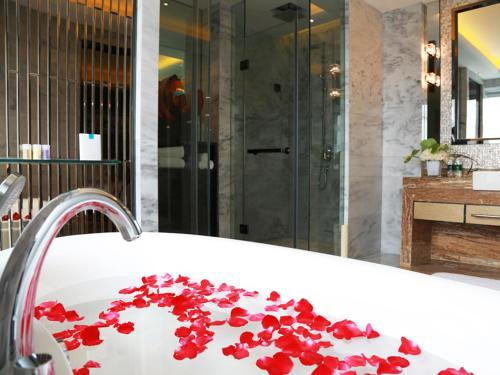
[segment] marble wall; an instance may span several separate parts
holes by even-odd
[[[384,13],[383,18],[384,57],[383,96],[384,101],[383,108],[384,125],[383,130],[383,181],[382,224],[381,233],[382,239],[381,248],[382,252],[399,254],[401,245],[401,229],[402,183],[403,176],[420,176],[420,165],[416,161],[407,164],[403,164],[403,159],[410,149],[418,145],[422,136],[422,126],[424,118],[422,109],[426,100],[426,91],[422,83],[423,74],[426,60],[422,56],[422,48],[425,38],[425,7],[422,3]]]
[[[211,11],[211,51],[210,55],[211,61],[210,67],[211,83],[211,110],[210,117],[212,135],[217,135],[218,153],[218,221],[219,237],[230,238],[232,234],[231,211],[232,204],[231,193],[231,165],[232,161],[231,148],[232,135],[231,122],[231,47],[233,42],[232,31],[232,17],[230,4],[226,1],[222,1],[214,5]]]
[[[135,122],[136,126],[135,133],[135,156],[136,160],[135,183],[136,206],[135,210],[137,218],[141,224],[144,231],[158,231],[158,156],[156,151],[158,147],[158,69],[159,43],[159,18],[160,0],[138,0],[137,5],[136,61],[135,74]]]
[[[349,233],[349,257],[360,258],[380,253],[381,234],[382,188],[382,119],[383,45],[383,18],[380,12],[361,0],[349,0],[347,14],[347,45],[348,51],[347,94],[348,130],[346,130],[348,139],[348,211]]]
[[[440,4],[441,6],[441,143],[450,143],[451,137],[453,112],[452,103],[452,43],[451,39],[452,33],[452,9],[477,2],[476,0],[441,0]],[[477,167],[486,168],[500,168],[500,144],[486,144],[484,145],[463,145],[453,146],[454,151],[458,153],[468,155],[477,161]]]

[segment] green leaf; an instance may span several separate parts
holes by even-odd
[[[437,148],[438,146],[439,148],[439,143],[433,138],[427,138],[429,139],[422,140],[420,143],[421,148],[422,150],[431,149],[431,153],[432,151],[434,153]]]
[[[411,158],[414,158],[419,152],[419,150],[417,149],[413,149],[410,154],[405,157],[404,162],[405,163],[407,163],[413,159]]]

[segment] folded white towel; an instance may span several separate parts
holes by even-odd
[[[185,168],[186,164],[186,163],[183,159],[179,158],[163,157],[159,156],[159,167],[162,168],[177,169],[181,169]]]
[[[176,147],[169,147],[159,148],[158,153],[159,151],[159,157],[161,158],[163,157],[167,158],[182,159],[185,155],[185,151],[183,146],[178,146]]]
[[[201,160],[200,159],[198,166],[198,168],[202,170],[206,170],[208,166],[208,160],[203,161]],[[210,170],[213,170],[214,166],[214,162],[212,161],[210,161],[209,167],[210,165]]]
[[[186,167],[186,162],[181,158],[177,158],[166,155],[159,153],[159,167],[162,168],[178,169],[182,169]],[[198,169],[204,170],[208,169],[213,170],[215,166],[214,162],[208,159],[208,153],[203,153],[199,155]]]

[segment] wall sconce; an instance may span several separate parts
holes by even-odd
[[[434,72],[429,72],[431,73],[426,73],[425,78],[425,79],[427,83],[435,86],[438,87],[441,85],[441,81],[440,76],[435,74]]]
[[[430,41],[424,46],[424,50],[428,57],[427,72],[425,75],[425,81],[430,85],[431,85],[430,89],[431,91],[436,87],[440,87],[441,81],[439,74],[438,67],[440,56],[440,49],[434,41]]]
[[[337,88],[330,89],[328,93],[331,98],[339,98],[341,95],[341,90]]]
[[[430,42],[424,46],[424,49],[426,53],[430,56],[435,57],[433,58],[439,59],[440,57],[440,48],[436,46],[435,42]]]
[[[331,65],[329,70],[332,75],[334,76],[340,73],[341,72],[341,68],[339,64],[334,64],[332,65]]]

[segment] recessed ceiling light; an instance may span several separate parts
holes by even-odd
[[[163,4],[164,6],[168,6],[169,5],[168,2],[164,2]]]
[[[310,23],[314,23],[316,21],[314,19],[310,19]]]

